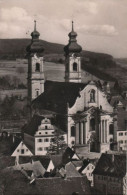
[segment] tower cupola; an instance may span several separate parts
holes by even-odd
[[[82,51],[82,47],[81,46],[77,44],[77,39],[76,41],[77,34],[74,30],[74,23],[72,20],[72,31],[68,34],[69,38],[69,41],[68,45],[65,46],[64,49],[66,55],[73,53],[80,53]]]
[[[40,40],[39,39],[40,34],[36,29],[36,21],[34,21],[34,30],[31,34],[32,40],[31,38],[31,43],[27,46],[26,51],[29,53],[27,54],[33,56],[35,52],[36,53],[39,55],[41,55],[41,54],[44,50],[44,49]]]
[[[36,29],[36,19],[34,22],[34,30],[31,34],[33,42],[34,41],[39,39],[40,34]]]
[[[72,20],[72,29],[70,33],[68,34],[69,38],[69,43],[64,47],[65,57],[65,82],[71,82],[80,83],[81,81],[81,61],[80,52],[82,51],[82,47],[81,46],[77,44],[77,39],[76,41],[77,34],[74,30],[74,25]]]

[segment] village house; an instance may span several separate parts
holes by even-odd
[[[93,186],[93,172],[95,168],[97,161],[97,159],[84,159],[83,161],[83,165],[82,166],[79,170],[79,171],[82,175],[86,175],[88,180],[90,181],[91,186]]]
[[[18,138],[17,139],[15,142],[14,144],[13,142],[13,148],[14,148],[11,156],[15,157],[18,156],[33,156],[34,154],[34,141],[33,144],[32,148],[30,144],[29,146],[29,143],[24,140],[22,140]]]
[[[39,126],[37,131],[36,132],[34,136],[35,138],[35,155],[45,155],[47,153],[49,146],[50,148],[50,143],[52,142],[52,138],[54,137],[55,130],[49,119],[46,118],[41,121],[41,125]]]
[[[127,182],[126,163],[126,155],[114,154],[108,154],[104,153],[106,154],[102,154],[93,172],[94,184],[94,189],[98,192],[105,194],[124,195],[127,193]]]

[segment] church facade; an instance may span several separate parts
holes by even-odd
[[[115,115],[113,111],[113,107],[109,103],[107,99],[107,93],[99,86],[97,82],[91,81],[86,83],[82,83],[81,72],[81,53],[82,49],[80,45],[78,45],[76,38],[78,34],[74,31],[73,22],[72,23],[72,29],[68,36],[69,36],[69,43],[64,47],[65,57],[65,82],[48,81],[44,79],[43,62],[43,52],[44,50],[39,39],[39,33],[36,29],[36,21],[34,30],[31,34],[32,38],[31,43],[27,48],[28,56],[28,101],[31,106],[32,110],[32,115],[36,114],[45,116],[44,115],[48,113],[54,117],[55,125],[67,133],[67,142],[68,146],[80,147],[84,147],[84,150],[92,150],[100,152],[104,152],[110,150],[110,145],[116,135],[117,122],[115,119]]]

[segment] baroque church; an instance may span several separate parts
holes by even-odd
[[[36,20],[35,23],[34,30],[31,34],[32,38],[30,45],[29,44],[27,48],[28,62],[28,103],[31,108],[31,120],[32,122],[35,115],[39,117],[52,118],[52,124],[67,134],[67,142],[68,146],[72,147],[80,147],[84,148],[84,151],[88,151],[90,146],[90,151],[101,152],[105,152],[110,150],[110,146],[111,142],[116,142],[116,136],[117,123],[116,116],[114,112],[113,108],[109,103],[107,97],[108,96],[107,92],[102,89],[98,82],[92,80],[83,84],[81,74],[81,54],[82,48],[77,42],[77,34],[74,30],[74,25],[72,21],[72,31],[68,34],[69,38],[69,43],[64,47],[65,61],[65,81],[63,82],[53,81],[49,80],[45,80],[45,78],[43,66],[44,66],[43,61],[44,63],[43,53],[44,49],[39,39],[40,34],[36,29]],[[25,133],[30,134],[31,128],[26,129]],[[37,130],[35,127],[33,137]],[[39,122],[37,126],[41,125],[41,120],[39,125]]]

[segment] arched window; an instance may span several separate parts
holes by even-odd
[[[71,126],[71,136],[74,137],[75,137],[75,127],[73,126]]]
[[[90,131],[95,131],[95,119],[93,117],[90,121]]]
[[[35,71],[41,72],[40,71],[40,64],[38,63],[36,63],[36,67]]]
[[[36,97],[40,96],[39,95],[39,89],[36,89]]]
[[[109,127],[109,134],[112,135],[113,135],[114,131],[114,127],[113,124],[110,124]]]
[[[77,71],[77,63],[75,61],[73,64],[73,71]]]
[[[93,102],[91,103],[95,102],[95,90],[93,88],[90,93],[90,102]]]

